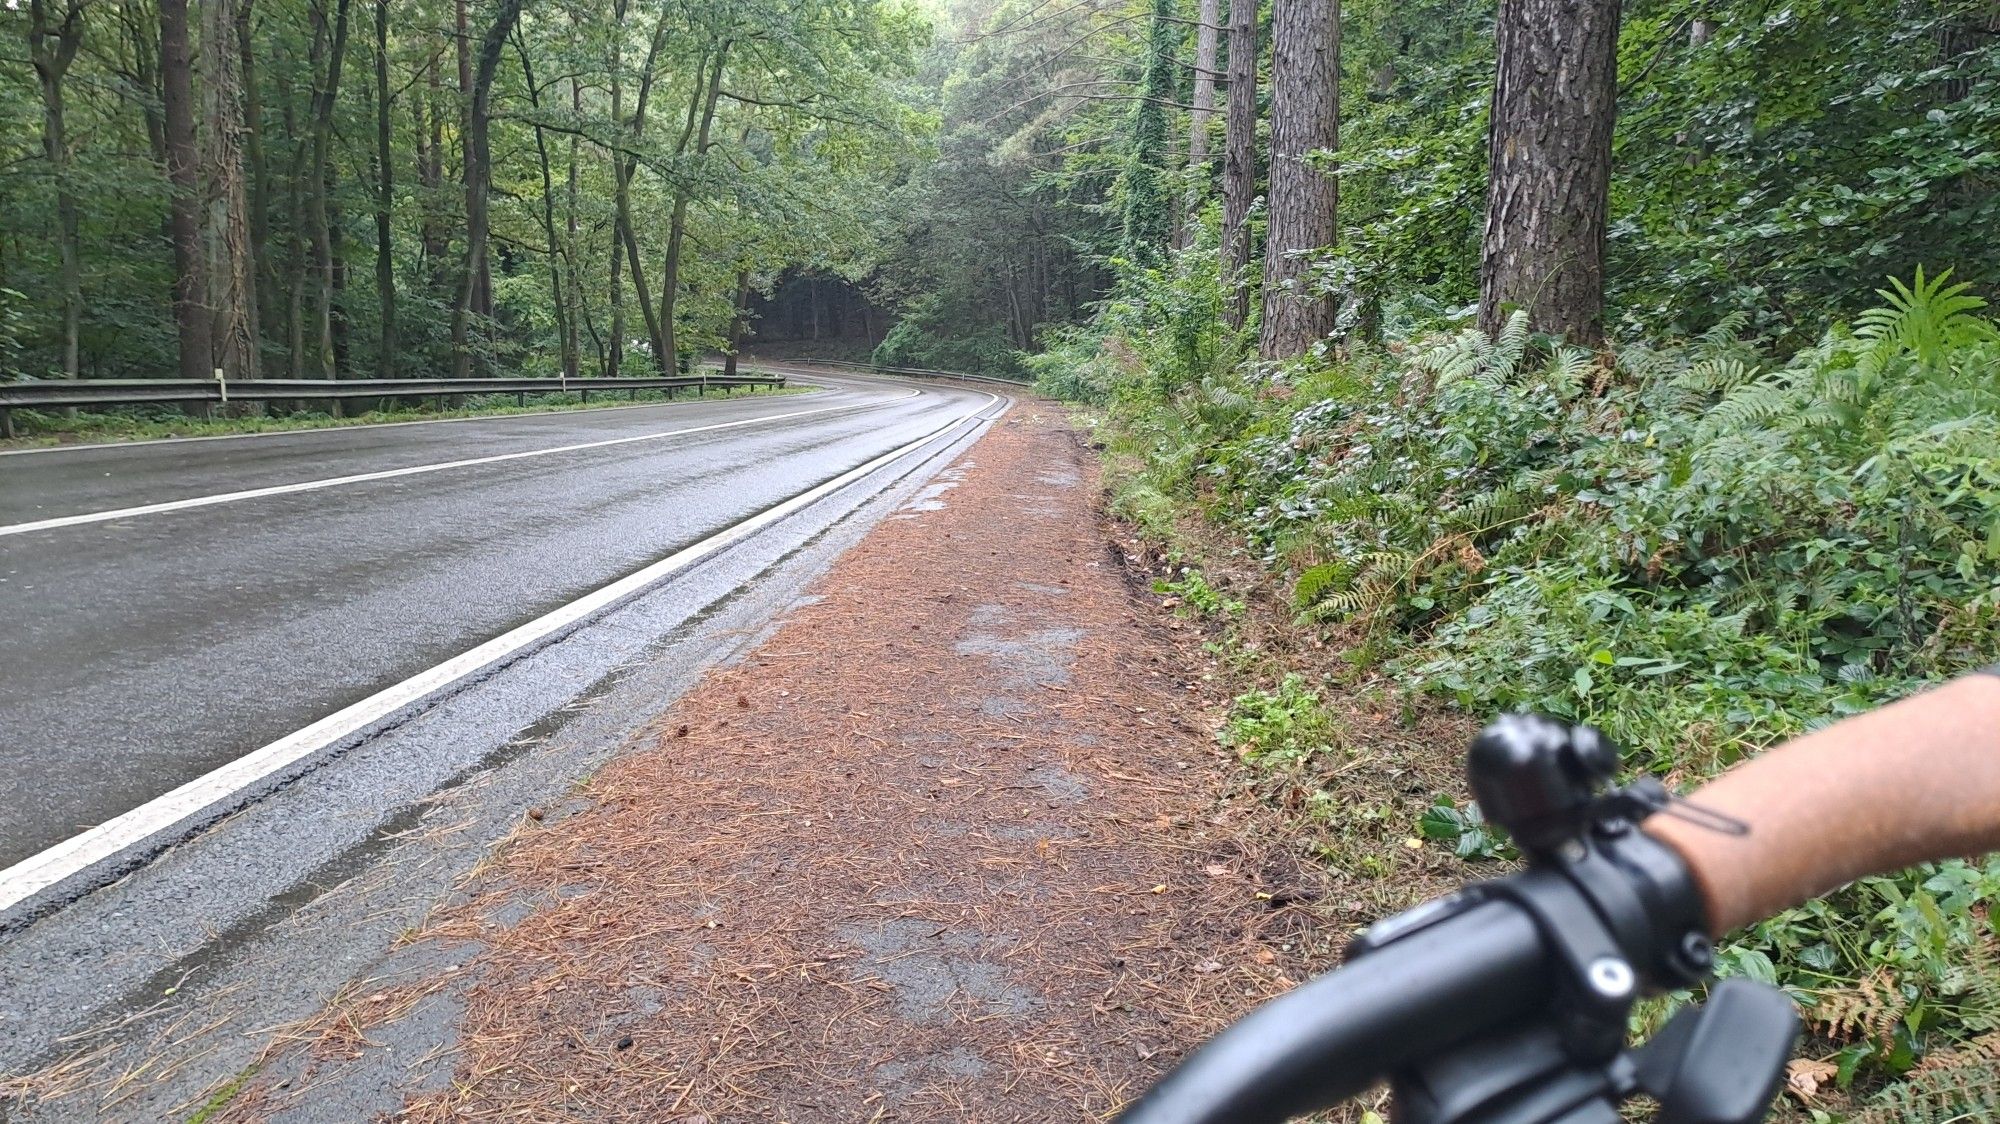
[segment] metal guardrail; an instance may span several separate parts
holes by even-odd
[[[1000,384],[1015,387],[1027,387],[1033,384],[1028,380],[945,371],[886,366],[843,360],[808,358],[803,357],[792,361],[800,363],[835,367],[864,372],[922,378],[938,378]]]
[[[0,437],[14,437],[11,410],[157,403],[213,406],[234,401],[329,400],[338,414],[340,402],[351,399],[394,397],[436,397],[512,393],[524,404],[527,394],[580,393],[586,402],[591,392],[666,390],[670,398],[680,389],[694,389],[699,396],[711,388],[785,387],[783,375],[703,375],[645,378],[536,378],[296,380],[34,380],[0,383]]]

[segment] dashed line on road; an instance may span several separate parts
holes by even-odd
[[[554,447],[427,464],[217,494],[0,526],[0,537],[143,516],[455,469],[615,446],[778,421],[899,401],[924,392],[913,389],[903,396],[872,403],[837,405],[760,417]]]
[[[492,668],[576,626],[670,576],[938,439],[1004,399],[989,392],[987,403],[908,443],[874,458],[645,567],[215,769],[106,822],[0,871],[0,920],[16,906],[176,827],[308,758],[365,731],[470,676]]]

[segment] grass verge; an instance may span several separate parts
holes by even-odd
[[[787,395],[811,392],[814,387],[790,386],[779,389],[750,388],[712,389],[701,399],[682,392],[671,398],[663,391],[640,391],[614,397],[604,391],[588,403],[577,393],[528,395],[524,403],[511,394],[467,395],[463,407],[447,409],[429,407],[380,409],[343,417],[316,410],[211,418],[192,417],[171,406],[141,405],[96,412],[80,412],[73,416],[17,409],[13,418],[18,437],[0,441],[0,450],[86,444],[324,429],[392,423],[563,412],[730,397]]]

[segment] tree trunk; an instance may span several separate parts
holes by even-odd
[[[417,172],[420,189],[421,214],[419,241],[424,268],[421,273],[433,293],[441,292],[446,282],[445,261],[449,247],[449,239],[439,205],[443,189],[442,120],[443,87],[436,53],[432,53],[424,62],[426,94],[412,99]]]
[[[1337,240],[1338,179],[1307,164],[1312,153],[1338,148],[1340,25],[1340,0],[1277,0],[1273,21],[1272,109],[1269,205],[1259,354],[1266,360],[1293,359],[1335,330],[1336,308],[1333,298],[1312,292],[1306,254]]]
[[[1167,102],[1173,95],[1174,43],[1178,35],[1174,0],[1153,0],[1139,99],[1134,103],[1130,144],[1124,171],[1121,249],[1126,258],[1138,263],[1154,263],[1170,239],[1172,219],[1170,193],[1166,190],[1164,171],[1168,164]]]
[[[206,287],[213,314],[211,334],[215,366],[232,379],[256,378],[258,374],[259,354],[255,277],[252,263],[243,157],[244,124],[239,55],[227,50],[204,51],[203,118],[207,126],[204,160],[207,212],[204,235],[208,275]],[[203,42],[226,44],[236,32],[237,0],[203,0]]]
[[[1231,0],[1228,46],[1228,97],[1225,122],[1224,201],[1221,277],[1225,290],[1233,298],[1225,304],[1224,316],[1231,329],[1242,329],[1249,312],[1248,272],[1251,259],[1251,240],[1248,218],[1256,187],[1257,63],[1257,29],[1258,0]]]
[[[688,186],[683,184],[676,189],[665,262],[663,267],[660,306],[660,318],[666,351],[659,357],[662,375],[672,375],[679,367],[678,343],[675,320],[690,195]],[[698,131],[694,150],[698,161],[705,157],[710,145],[711,128],[719,100],[722,76],[731,44],[726,40],[718,45],[704,95],[698,88],[697,97],[702,99]],[[689,139],[684,129],[679,150],[685,152]]]
[[[477,287],[481,282],[488,241],[488,194],[491,159],[489,130],[491,88],[505,42],[521,12],[522,0],[501,0],[480,47],[469,112],[466,151],[467,214],[464,282],[453,314],[452,337],[455,377],[466,378],[472,374],[472,356],[468,347],[469,320]]]
[[[235,14],[235,41],[239,56],[243,107],[246,184],[251,261],[259,305],[251,311],[257,317],[260,337],[271,323],[272,310],[268,306],[276,290],[277,278],[273,256],[267,253],[269,238],[269,178],[262,137],[262,106],[256,66],[253,21],[254,0],[242,0]]]
[[[738,270],[735,300],[728,335],[728,345],[725,352],[723,373],[725,377],[734,377],[738,370],[738,355],[748,316],[748,305],[751,288],[751,272],[747,267]]]
[[[337,369],[332,308],[335,285],[335,267],[329,206],[330,150],[333,120],[346,49],[350,0],[335,0],[335,10],[323,84],[314,91],[310,165],[306,181],[309,225],[317,284],[315,293],[316,361],[319,378],[334,379]]]
[[[168,212],[175,264],[174,307],[178,333],[180,378],[209,379],[213,369],[211,326],[204,286],[200,224],[200,184],[195,129],[191,50],[187,19],[187,0],[159,0],[163,128],[168,176],[172,192]]]
[[[1184,249],[1191,244],[1197,211],[1204,194],[1205,172],[1210,153],[1209,144],[1216,97],[1219,44],[1219,0],[1199,0],[1195,67],[1189,125],[1188,151],[1189,185],[1183,205],[1176,241],[1177,247]]]
[[[562,266],[563,251],[555,220],[555,197],[550,155],[545,130],[537,125],[534,132],[542,185],[541,216],[545,237],[552,306],[558,337],[560,368],[566,378],[570,374],[574,359],[572,348],[573,334]],[[523,69],[524,79],[531,106],[539,114],[541,104],[540,91],[535,80],[531,56],[524,36],[516,34],[515,43]]]
[[[388,52],[389,0],[375,0],[376,171],[378,176],[375,213],[376,238],[376,274],[379,308],[379,332],[377,378],[395,378],[398,364],[397,317],[393,240],[394,173],[392,145],[393,136],[388,76]]]
[[[1590,347],[1603,342],[1603,262],[1616,91],[1616,53],[1620,12],[1618,0],[1502,0],[1497,25],[1498,60],[1489,131],[1489,183],[1481,266],[1480,327],[1496,333],[1514,308],[1526,310],[1530,326]]]
[[[59,264],[58,285],[62,311],[62,365],[65,378],[78,378],[80,371],[80,330],[83,304],[81,280],[80,215],[71,172],[63,82],[82,42],[84,0],[69,0],[59,18],[51,11],[50,0],[30,0],[29,52],[42,99],[44,152],[55,188]]]
[[[582,275],[577,253],[579,229],[579,158],[580,138],[573,133],[569,137],[566,195],[566,216],[565,263],[568,287],[585,322],[589,326],[589,299],[582,285]],[[576,315],[569,319],[564,345],[566,377],[576,378],[580,372],[580,342]],[[573,76],[569,80],[572,111],[580,120],[583,106],[580,82]],[[595,328],[591,325],[590,330],[595,338]]]

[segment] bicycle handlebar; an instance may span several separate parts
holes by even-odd
[[[1529,916],[1505,902],[1482,903],[1337,970],[1320,976],[1256,1009],[1192,1056],[1119,1118],[1120,1124],[1188,1124],[1230,1121],[1278,1121],[1335,1104],[1363,1091],[1384,1074],[1470,1034],[1488,1030],[1545,998],[1551,982],[1541,939]]]
[[[1368,952],[1257,1009],[1192,1055],[1118,1118],[1121,1124],[1271,1124],[1336,1103],[1482,1035],[1549,1019],[1555,995],[1576,996],[1578,950],[1571,929],[1607,932],[1641,981],[1653,987],[1678,986],[1705,970],[1707,947],[1695,928],[1719,935],[1864,875],[1938,858],[2000,849],[2000,676],[1976,676],[1813,733],[1737,767],[1693,795],[1705,813],[1742,821],[1749,831],[1733,835],[1663,813],[1646,818],[1638,834],[1614,820],[1597,826],[1605,852],[1642,861],[1605,863],[1591,845],[1542,859],[1566,872],[1533,871],[1423,906],[1376,928],[1396,930]],[[1568,880],[1580,886],[1579,905],[1556,908],[1517,889]]]

